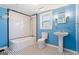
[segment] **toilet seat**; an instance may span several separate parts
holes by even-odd
[[[42,36],[39,40],[38,38],[38,47],[40,48],[44,48],[45,46],[45,40],[47,39],[48,33],[44,32],[43,31]]]

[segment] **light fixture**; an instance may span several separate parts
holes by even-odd
[[[72,15],[71,14],[70,12],[66,12],[65,17],[67,18],[65,19],[70,19]]]
[[[57,26],[58,15],[56,14],[55,16],[54,14],[54,18],[55,26]]]
[[[2,17],[3,16],[0,16],[0,20]]]
[[[58,18],[58,15],[55,15],[54,18],[55,22]]]

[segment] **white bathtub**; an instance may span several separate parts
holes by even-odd
[[[11,50],[16,51],[20,50],[24,48],[34,44],[36,39],[35,37],[24,37],[26,38],[22,38],[10,40],[10,42],[9,46]]]

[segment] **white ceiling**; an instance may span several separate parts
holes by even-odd
[[[0,4],[1,7],[4,7],[12,9],[26,14],[31,15],[42,12],[48,10],[58,8],[62,6],[64,6],[64,4]]]

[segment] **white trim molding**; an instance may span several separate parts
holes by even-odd
[[[58,48],[58,46],[50,44],[46,44],[46,45],[51,47]]]
[[[69,52],[78,54],[78,52],[70,49],[64,48],[64,50]],[[46,45],[51,47],[58,48],[58,46],[50,44],[46,44]]]
[[[70,49],[64,48],[64,50],[72,53],[78,53],[78,52]]]

